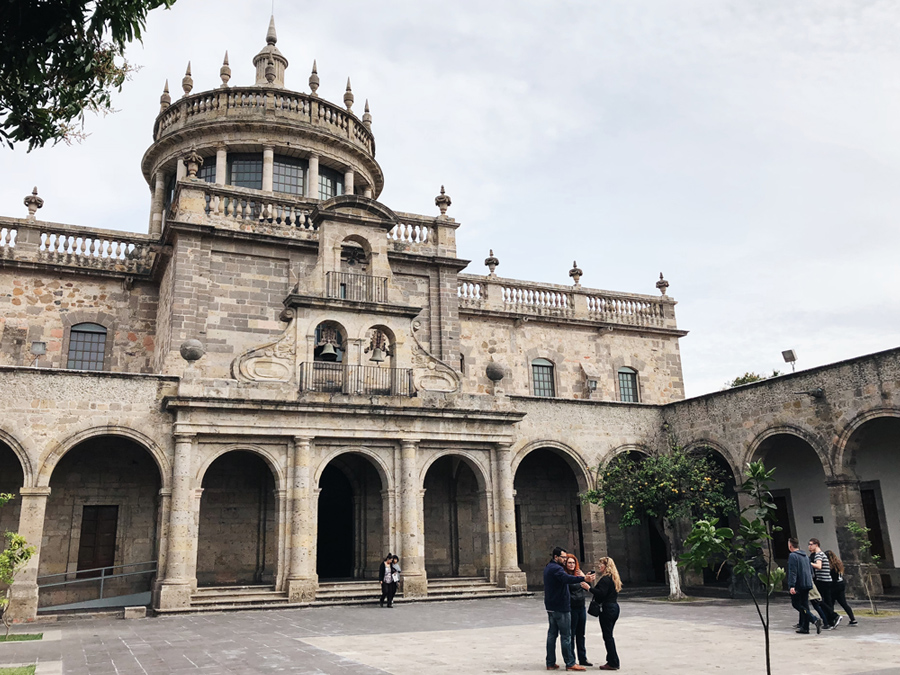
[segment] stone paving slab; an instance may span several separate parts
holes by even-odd
[[[70,675],[151,675],[177,673],[237,675],[264,673],[319,673],[345,675],[496,673],[544,673],[545,615],[540,597],[403,605],[390,610],[366,606],[173,616],[133,620],[97,619],[52,626],[59,639],[36,642],[11,643],[0,647],[0,663],[38,663],[42,672]],[[625,598],[616,632],[624,673],[663,675],[718,673],[752,675],[764,673],[762,631],[751,603],[719,600],[677,604]],[[861,621],[861,625],[805,636],[792,632],[796,616],[785,599],[778,599],[773,609],[772,651],[777,675],[900,675],[900,618]],[[591,620],[588,633],[588,656],[598,665],[602,662],[603,647],[598,624]],[[48,631],[40,624],[15,627],[18,632]]]

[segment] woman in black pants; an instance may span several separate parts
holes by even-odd
[[[829,550],[825,552],[829,560],[832,583],[832,593],[834,601],[839,604],[845,611],[849,619],[849,625],[854,626],[858,624],[856,620],[852,609],[847,602],[845,595],[846,585],[843,575],[844,568],[841,560],[833,551]],[[834,623],[836,627],[840,619]]]
[[[591,590],[595,601],[603,607],[599,619],[607,654],[607,663],[598,667],[602,670],[619,670],[620,664],[613,635],[614,626],[619,616],[620,610],[617,600],[618,593],[622,587],[621,580],[613,559],[605,556],[597,563],[597,573],[600,579]]]
[[[380,567],[379,575],[379,579],[381,583],[381,596],[379,604],[383,607],[386,599],[388,608],[392,607],[394,597],[396,593],[398,584],[394,579],[394,571],[392,565],[393,555],[388,553]]]

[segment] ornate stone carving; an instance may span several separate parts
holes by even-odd
[[[36,211],[42,207],[44,203],[44,200],[38,196],[38,190],[36,186],[33,189],[32,194],[25,197],[24,200],[24,204],[28,209],[28,220],[35,220],[36,216]]]
[[[189,362],[197,361],[205,355],[205,349],[202,343],[196,339],[188,339],[180,347],[180,354],[183,359]]]
[[[160,112],[162,112],[170,107],[172,101],[171,96],[169,92],[168,80],[165,80],[164,90],[160,98]]]
[[[193,80],[191,76],[191,64],[189,60],[186,70],[186,73],[182,81],[182,85],[184,93],[183,95],[188,96],[193,88]]]
[[[343,99],[345,105],[348,112],[352,112],[352,105],[354,101],[354,96],[351,87],[350,78],[348,77],[346,89]]]
[[[416,334],[421,328],[420,321],[412,321],[412,329],[411,334],[415,343],[413,347],[413,381],[415,388],[419,391],[428,391],[446,393],[453,393],[459,391],[461,383],[459,375],[453,368],[438,359],[428,352],[418,339]]]
[[[247,351],[236,358],[232,363],[232,374],[234,378],[242,381],[265,382],[291,382],[294,378],[297,348],[293,321],[295,313],[290,309],[286,309],[281,313],[281,318],[289,322],[286,328],[278,339]]]
[[[315,58],[314,60],[311,73],[308,81],[311,92],[310,96],[317,97],[317,90],[320,84],[320,80],[317,71],[317,66]]]
[[[667,289],[669,286],[669,281],[665,280],[662,271],[659,276],[659,281],[657,281],[655,285],[657,289],[659,289],[662,295],[667,295]]]
[[[435,204],[440,210],[441,217],[445,217],[448,208],[452,202],[450,196],[445,193],[445,189],[443,185],[442,185],[440,190],[440,194],[435,198]]]
[[[182,159],[187,171],[188,178],[192,179],[196,179],[197,173],[204,162],[203,158],[192,148],[190,152],[185,155]]]
[[[362,119],[363,124],[365,125],[367,129],[371,130],[372,120],[372,115],[370,114],[369,103],[367,98],[365,102],[364,113]]]
[[[485,259],[484,264],[488,267],[489,271],[489,276],[494,277],[496,276],[495,271],[496,267],[499,266],[499,260],[495,257],[492,248],[489,252],[489,256]]]
[[[569,276],[574,280],[574,284],[576,287],[580,286],[580,279],[583,275],[583,271],[577,266],[577,262],[573,260],[573,268],[569,272]]]
[[[220,69],[220,77],[222,81],[221,88],[227,88],[232,72],[229,63],[228,57],[228,53],[226,50],[225,54],[223,64]]]

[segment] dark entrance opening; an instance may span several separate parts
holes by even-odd
[[[0,509],[0,536],[7,531],[17,531],[19,524],[20,502],[19,491],[24,483],[24,475],[18,458],[12,449],[0,441],[0,493],[14,494],[14,499]]]
[[[339,468],[328,465],[321,475],[318,508],[317,562],[317,573],[320,578],[350,578],[354,576],[354,505],[352,485],[347,477]]]
[[[78,573],[78,578],[100,576],[101,572],[96,568],[110,567],[114,565],[115,561],[116,540],[118,517],[118,506],[83,506],[81,539],[79,545],[77,567],[78,571],[87,570],[96,570]]]

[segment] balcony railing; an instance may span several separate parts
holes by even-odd
[[[366,275],[338,272],[327,272],[326,277],[326,287],[327,297],[357,301],[387,303],[387,278]]]
[[[300,363],[300,391],[377,396],[413,396],[415,392],[412,380],[412,369],[371,366],[349,365],[341,363],[325,362]]]

